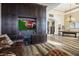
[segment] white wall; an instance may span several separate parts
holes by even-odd
[[[61,29],[64,24],[64,15],[62,15],[54,14],[55,26],[55,34],[58,34],[58,25],[61,24]]]
[[[1,3],[0,5],[0,36],[1,34]]]
[[[48,11],[48,15],[51,14],[53,14],[55,16],[52,18],[55,22],[55,34],[58,34],[58,26],[60,23],[62,27],[64,24],[64,13],[63,12],[55,11],[51,10],[53,11]],[[47,16],[48,18],[50,17],[48,16]]]

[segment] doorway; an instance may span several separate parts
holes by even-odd
[[[55,21],[53,19],[49,19],[48,24],[48,34],[54,34],[55,32]]]

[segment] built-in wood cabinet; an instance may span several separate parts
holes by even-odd
[[[37,33],[37,34],[41,34],[39,35],[44,34],[46,35],[46,6],[38,5],[40,4],[26,3],[2,3],[1,8],[2,6],[1,10],[2,10],[1,14],[2,12],[2,34],[7,34],[11,37],[10,38],[14,40],[15,39],[19,38],[18,33],[18,28],[17,24],[18,16],[23,16],[27,17],[32,16],[30,17],[35,17],[37,21],[37,31],[36,29]],[[45,40],[47,40],[46,37]]]

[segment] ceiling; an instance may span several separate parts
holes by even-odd
[[[42,3],[41,5],[47,6],[48,11],[46,12],[49,12],[50,15],[51,13],[54,14],[54,13],[57,14],[66,15],[68,18],[71,14],[73,18],[77,20],[75,21],[79,21],[79,3],[70,3],[72,4],[68,3]]]
[[[70,3],[72,4],[68,3],[39,3],[42,5],[48,6],[47,7],[50,12],[50,10],[54,10],[62,12],[68,12],[72,10],[78,9],[79,8],[79,4],[77,3]]]
[[[63,3],[54,8],[54,10],[57,10],[63,12],[68,12],[75,9],[79,8],[79,4],[71,3],[73,4],[67,3]]]

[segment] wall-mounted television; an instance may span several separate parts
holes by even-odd
[[[18,23],[19,30],[36,30],[36,18],[24,17],[26,18],[19,18]]]

